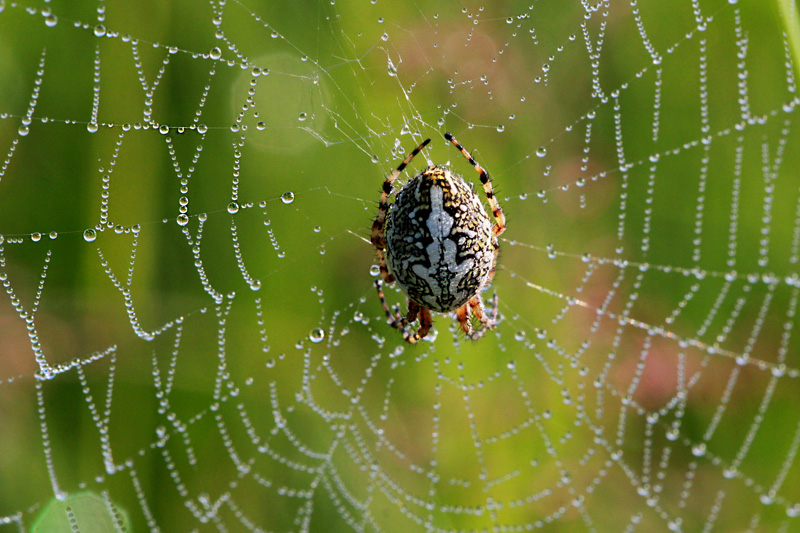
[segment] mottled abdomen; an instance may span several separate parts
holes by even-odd
[[[410,299],[434,311],[447,312],[458,308],[478,293],[486,282],[492,269],[497,242],[493,235],[491,222],[479,198],[460,177],[441,166],[431,166],[407,183],[400,191],[390,209],[386,225],[387,259],[391,271]]]

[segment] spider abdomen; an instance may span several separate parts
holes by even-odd
[[[387,262],[398,283],[412,300],[421,305],[438,312],[449,312],[461,306],[477,294],[490,278],[497,246],[492,224],[479,198],[461,178],[442,166],[430,166],[407,183],[397,195],[386,222],[386,242]]]

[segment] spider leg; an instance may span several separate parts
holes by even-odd
[[[469,325],[469,332],[464,327],[463,321],[462,326],[468,338],[475,341],[479,339],[486,333],[488,329],[494,328],[496,325],[498,310],[498,297],[496,292],[493,298],[491,311],[487,314],[482,301],[479,295],[475,296],[466,303],[462,308],[466,308],[466,314],[465,319]],[[470,322],[470,313],[481,322],[481,326],[478,330],[473,330]],[[461,321],[460,315],[458,320]]]
[[[493,234],[496,238],[506,230],[506,221],[505,216],[495,196],[489,175],[473,158],[459,142],[454,138],[449,131],[444,134],[445,139],[451,142],[468,160],[480,175],[480,180],[482,184],[490,206],[495,223],[493,227]]]
[[[373,223],[371,233],[371,242],[377,248],[380,271],[383,280],[391,284],[395,278],[388,270],[385,254],[386,240],[384,231],[386,218],[389,210],[389,198],[393,192],[393,183],[397,177],[411,161],[431,140],[427,138],[423,143],[413,150],[405,160],[399,165],[395,171],[391,173],[383,183],[379,205],[378,213]]]
[[[489,322],[489,318],[484,307],[480,297],[476,295],[468,303],[473,316],[478,319],[483,326],[487,326]]]
[[[390,284],[394,282],[395,278],[393,274],[389,272],[386,260],[385,253],[384,249],[378,247],[377,251],[379,268],[380,268],[380,273],[382,278],[385,282]]]
[[[404,319],[407,324],[414,323],[420,315],[422,306],[412,300],[409,299],[408,311]]]
[[[405,328],[404,323],[402,326],[398,325],[405,321],[405,318],[401,316],[398,308],[395,308],[395,313],[393,314],[388,305],[384,294],[381,287],[382,285],[382,280],[376,280],[374,284],[377,290],[379,299],[382,307],[390,324],[393,327],[400,329]]]
[[[494,249],[491,270],[481,287],[486,287],[495,277],[498,252],[497,237],[506,230],[506,218],[495,195],[489,175],[454,137],[449,131],[443,135],[446,140],[450,141],[467,159],[480,175],[480,180],[489,203],[495,223],[492,229]],[[498,311],[498,298],[495,292],[491,313],[487,315],[480,296],[476,295],[457,311],[462,328],[470,339],[477,340],[484,335],[488,328],[495,328]],[[481,322],[481,327],[477,330],[473,331],[471,324],[471,315]]]
[[[403,331],[403,337],[406,342],[415,343],[422,339],[428,334],[433,324],[433,321],[431,313],[429,309],[425,307],[419,306],[419,313],[418,313],[420,324],[418,331],[412,334],[407,331]],[[412,302],[410,300],[410,307]]]
[[[473,328],[470,315],[471,313],[470,306],[469,302],[457,308],[455,312],[459,323],[463,332],[469,337],[471,338],[473,332]]]
[[[378,279],[374,283],[377,290],[379,299],[390,326],[401,331],[404,341],[411,343],[415,343],[426,336],[432,327],[433,321],[430,310],[409,299],[409,310],[405,316],[401,315],[399,311],[399,306],[394,306],[394,314],[389,307],[382,289],[382,280]],[[415,332],[410,332],[408,326],[416,321],[419,317],[420,323],[420,328]]]

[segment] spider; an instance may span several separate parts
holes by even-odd
[[[372,226],[371,242],[377,249],[381,278],[375,282],[380,302],[391,326],[401,331],[405,341],[415,343],[427,335],[433,324],[431,311],[446,313],[454,311],[461,328],[468,338],[476,340],[496,324],[498,308],[496,292],[490,314],[486,312],[480,294],[494,278],[499,245],[498,236],[506,230],[505,217],[495,196],[488,174],[449,132],[443,136],[460,151],[478,172],[494,218],[492,224],[479,197],[462,178],[441,165],[431,165],[406,183],[397,194],[394,204],[388,204],[393,191],[393,182],[410,162],[431,140],[425,140],[389,175],[383,184],[378,212]],[[408,312],[403,316],[396,305],[393,313],[388,306],[381,288],[382,283],[392,283],[396,281],[408,296]],[[420,323],[416,332],[408,329],[418,318]],[[472,324],[473,316],[481,323],[476,331]]]

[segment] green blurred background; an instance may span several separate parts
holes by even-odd
[[[798,137],[796,83],[782,35],[799,31],[775,3],[751,1],[648,2],[620,5],[551,1],[481,4],[372,2],[61,2],[0,4],[0,233],[3,237],[0,272],[7,296],[0,301],[0,514],[8,530],[67,527],[69,504],[82,531],[107,531],[102,502],[118,529],[176,531],[513,530],[539,526],[551,531],[600,530],[794,530],[799,509],[796,288],[782,280],[797,274]],[[491,173],[508,222],[495,283],[503,322],[479,343],[465,342],[448,316],[435,316],[436,340],[409,348],[385,322],[372,284],[375,253],[367,239],[384,178],[422,138],[435,139],[405,176],[431,162],[445,163],[477,184],[473,170],[440,136],[450,130]],[[38,381],[37,347],[50,366],[73,365],[50,380]],[[388,299],[405,305],[404,295],[389,288]],[[189,224],[179,225],[182,204]]]

